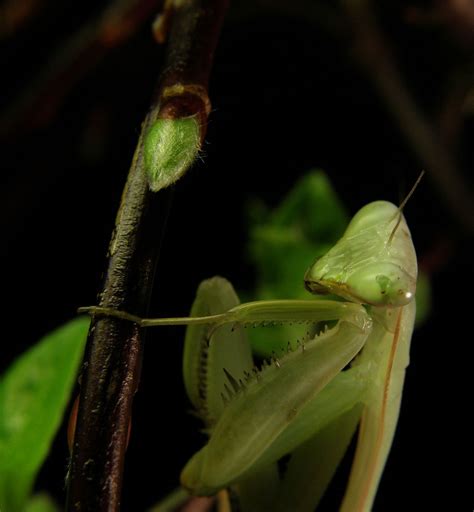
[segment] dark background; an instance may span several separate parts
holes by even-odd
[[[265,5],[250,7],[244,3],[229,14],[216,55],[210,90],[213,107],[202,159],[176,187],[159,261],[152,307],[155,316],[186,315],[199,280],[217,274],[227,276],[240,290],[250,287],[254,276],[245,256],[246,239],[245,206],[253,196],[273,205],[277,204],[299,176],[312,168],[324,168],[351,214],[370,200],[385,199],[399,203],[423,168],[364,73],[353,58],[349,39],[341,38],[303,16]],[[137,138],[162,62],[163,50],[152,41],[149,19],[137,32],[109,52],[67,89],[67,94],[47,123],[35,123],[34,113],[28,113],[26,124],[2,134],[0,209],[2,245],[3,331],[1,369],[48,331],[73,317],[78,306],[95,303],[114,219]],[[452,504],[467,492],[466,470],[460,464],[467,457],[468,414],[472,408],[471,326],[472,237],[453,216],[428,172],[405,211],[422,267],[429,273],[433,289],[431,317],[414,335],[399,426],[375,504],[375,511],[456,509]],[[131,440],[127,455],[123,501],[123,510],[144,510],[177,485],[180,469],[202,440],[185,398],[180,376],[182,330],[172,328],[148,332],[141,388],[136,397]],[[380,10],[379,20],[394,49],[394,55],[408,85],[428,119],[435,119],[447,91],[452,67],[470,59],[472,44],[455,24],[428,25],[407,22],[406,6],[393,1]],[[43,2],[33,16],[2,41],[2,109],[6,109],[44,68],[49,58],[84,23],[100,13],[105,2],[61,2],[52,0]],[[37,489],[49,491],[62,504],[68,452],[63,425],[38,480]],[[473,118],[471,109],[463,120],[455,154],[467,185],[471,186]],[[333,488],[322,510],[335,510],[337,489]],[[430,3],[412,4],[428,10],[435,6]]]

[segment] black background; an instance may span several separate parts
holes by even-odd
[[[263,9],[245,17],[236,8],[227,19],[217,53],[209,90],[213,106],[203,158],[176,187],[157,272],[152,310],[158,316],[185,315],[201,279],[217,274],[226,276],[240,289],[248,288],[254,276],[245,256],[246,227],[244,217],[246,202],[256,196],[275,206],[299,176],[313,167],[325,169],[351,214],[371,199],[401,200],[422,168],[363,72],[351,57],[351,46],[304,19]],[[163,50],[153,42],[148,24],[113,51],[72,88],[51,124],[2,141],[1,210],[3,316],[2,369],[42,335],[74,316],[77,306],[95,303],[115,214],[139,132],[162,61]],[[471,307],[472,257],[471,240],[445,207],[442,193],[427,175],[404,211],[422,264],[431,272],[433,303],[430,320],[414,334],[400,423],[375,504],[375,511],[450,508],[466,491],[466,471],[459,462],[467,458],[468,413],[472,406],[471,361]],[[148,332],[141,388],[135,399],[131,442],[127,453],[123,510],[144,510],[176,485],[180,469],[202,440],[185,398],[180,376],[182,329],[166,329]],[[2,46],[2,108],[24,88],[71,32],[100,11],[101,2],[49,2],[35,18]],[[392,41],[400,67],[421,108],[432,118],[441,101],[453,52],[467,50],[452,34],[404,24],[401,7],[395,3],[381,15],[384,30]],[[38,480],[37,490],[48,490],[62,504],[67,450],[63,425]],[[472,167],[473,117],[466,118],[457,156],[468,181]],[[322,509],[335,510],[337,489],[333,488]]]

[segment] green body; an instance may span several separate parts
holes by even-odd
[[[240,496],[244,510],[314,510],[334,473],[356,429],[360,423],[356,452],[341,510],[350,512],[370,510],[391,444],[396,426],[415,315],[416,257],[407,225],[397,207],[388,202],[378,201],[366,206],[354,217],[341,239],[305,273],[306,289],[318,294],[330,293],[343,299],[263,301],[238,305],[238,299],[230,284],[224,278],[215,278],[201,283],[192,312],[196,324],[188,327],[185,350],[184,375],[188,394],[210,433],[209,442],[191,458],[181,474],[182,485],[194,494],[213,494],[225,487],[234,486]],[[305,340],[274,356],[258,370],[253,365],[243,326],[270,322],[291,322],[307,324],[308,335]],[[286,472],[280,477],[276,470],[276,461],[286,454],[292,454]]]
[[[142,319],[126,313],[103,308],[85,308],[89,312],[116,316],[133,321],[144,327],[164,325],[187,325],[183,367],[186,390],[209,435],[209,442],[192,457],[182,471],[181,483],[191,494],[210,495],[229,487],[238,495],[242,511],[312,512],[320,501],[358,427],[356,450],[341,507],[342,512],[363,512],[371,509],[396,428],[415,317],[415,297],[417,278],[416,256],[408,227],[399,209],[391,203],[380,201],[368,204],[356,214],[341,237],[324,251],[315,250],[316,260],[304,275],[304,287],[314,295],[304,300],[298,292],[295,299],[274,300],[268,284],[283,275],[286,287],[289,281],[285,266],[297,259],[290,243],[314,228],[305,214],[302,225],[292,215],[301,205],[309,212],[314,203],[310,194],[326,187],[323,174],[312,174],[275,219],[273,226],[258,228],[263,237],[255,239],[255,254],[269,254],[263,287],[269,299],[241,304],[231,284],[219,276],[201,283],[189,318]],[[290,327],[285,333],[298,332],[298,338],[275,343],[273,330],[262,329],[256,352],[269,354],[260,369],[254,365],[245,327],[274,324]],[[271,247],[276,236],[285,243],[284,258],[272,259],[273,251],[260,251],[265,242]],[[290,456],[283,473],[277,466],[282,456]],[[304,241],[303,259],[307,258],[310,244]],[[274,229],[279,223],[290,228],[285,230]],[[300,205],[291,203],[296,197]]]

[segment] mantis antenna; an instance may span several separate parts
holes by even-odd
[[[404,199],[399,206],[398,211],[398,220],[391,233],[388,240],[388,243],[391,243],[394,235],[400,223],[401,219],[401,214],[405,206],[415,191],[419,184],[425,173],[425,170],[422,170],[420,174],[412,187]]]

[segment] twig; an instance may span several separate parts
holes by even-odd
[[[394,62],[388,45],[367,5],[367,0],[345,0],[345,5],[353,26],[356,55],[366,69],[375,86],[416,154],[435,181],[442,193],[442,197],[460,224],[470,232],[474,232],[474,201],[451,156],[447,151],[430,125],[417,106]]]
[[[171,192],[157,194],[150,191],[144,163],[144,141],[151,126],[160,117],[175,118],[185,114],[200,117],[202,134],[205,130],[207,115],[207,84],[213,56],[227,2],[226,0],[187,0],[174,9],[167,53],[167,65],[163,73],[155,99],[144,122],[125,188],[109,250],[108,268],[100,298],[100,306],[123,309],[137,315],[146,315],[160,238],[157,234],[166,221],[166,205]],[[137,325],[112,317],[94,318],[90,329],[83,369],[80,402],[70,470],[67,504],[67,511],[103,511],[114,512],[119,510],[126,442],[133,398],[139,380],[142,352],[142,333]]]
[[[333,36],[343,36],[346,30],[346,20],[339,13],[337,9],[337,4],[332,2],[328,3],[312,0],[299,0],[295,2],[290,2],[287,0],[255,0],[246,4],[246,9],[239,5],[240,10],[235,9],[234,18],[249,16],[261,12],[264,8],[266,12],[275,13],[299,20],[304,20],[313,24],[318,28]]]
[[[10,105],[3,113],[0,119],[0,137],[15,137],[17,133],[47,124],[59,109],[70,89],[103,59],[108,52],[128,39],[164,0],[113,0],[100,16],[81,28],[67,40],[45,65],[44,70]]]
[[[444,99],[441,110],[438,115],[438,124],[440,133],[447,147],[452,151],[456,151],[462,126],[466,115],[465,111],[469,95],[473,91],[474,85],[474,66],[471,66],[460,72],[456,73],[451,81],[449,90]]]
[[[181,488],[178,488],[157,504],[148,510],[148,512],[169,512],[173,511],[180,512],[209,512],[215,503],[216,501],[216,497],[206,497],[190,496],[188,492]]]
[[[17,0],[4,0],[0,6],[0,40],[10,37],[18,30],[22,28],[30,19],[34,17],[41,8],[43,3],[42,0],[24,0],[20,2]]]

